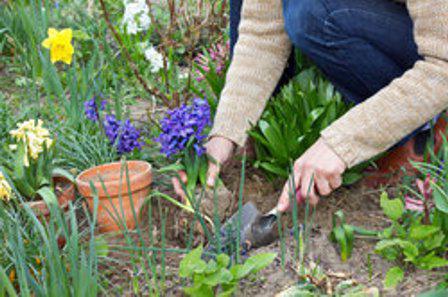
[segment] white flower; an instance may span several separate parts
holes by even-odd
[[[122,21],[122,26],[126,28],[128,34],[136,34],[139,32],[147,30],[151,24],[151,20],[149,16],[149,8],[145,1],[146,0],[124,0],[125,10]]]
[[[146,60],[150,62],[151,66],[151,72],[154,73],[160,72],[158,71],[163,68],[164,64],[163,57],[163,55],[156,50],[153,46],[150,45],[144,49],[144,55]]]
[[[189,75],[189,74],[188,72],[184,72],[179,74],[179,78],[180,80],[184,80],[188,79]]]

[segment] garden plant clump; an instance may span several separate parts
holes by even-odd
[[[0,296],[380,296],[445,296],[448,285],[448,167],[444,165],[448,157],[448,140],[437,151],[428,146],[425,162],[414,164],[419,176],[406,176],[400,184],[376,191],[367,189],[359,182],[364,165],[345,176],[346,186],[324,199],[315,210],[306,198],[300,206],[291,194],[291,213],[279,215],[277,222],[279,241],[257,249],[241,239],[242,218],[237,216],[246,202],[253,202],[264,214],[273,208],[281,190],[278,185],[287,179],[292,162],[303,153],[319,138],[320,132],[350,109],[328,80],[300,55],[296,55],[297,74],[274,95],[258,123],[248,132],[256,154],[247,148],[226,166],[213,188],[206,185],[206,174],[210,160],[206,152],[206,145],[230,63],[230,44],[227,36],[228,0],[187,1],[121,0],[6,0],[0,4],[0,203]],[[182,198],[173,189],[173,180],[178,182],[183,191]],[[230,226],[225,222],[231,214],[236,214]],[[221,199],[224,191],[228,200]]]

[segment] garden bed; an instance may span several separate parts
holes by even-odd
[[[439,153],[429,144],[424,163],[413,164],[418,174],[381,189],[370,189],[358,181],[368,162],[350,170],[344,176],[344,186],[328,197],[323,197],[314,212],[306,202],[294,212],[280,216],[280,239],[267,246],[251,249],[251,242],[243,241],[237,229],[241,220],[225,231],[219,227],[245,203],[252,202],[263,214],[274,207],[289,173],[291,160],[296,160],[320,137],[319,133],[351,108],[325,77],[298,50],[295,54],[297,74],[272,97],[260,119],[249,132],[247,159],[239,153],[223,170],[214,187],[206,184],[206,173],[210,165],[205,146],[211,130],[230,62],[230,43],[227,36],[228,1],[74,0],[0,0],[0,82],[0,247],[0,296],[217,296],[411,296],[416,296],[437,286],[443,297],[448,284],[448,169],[445,165],[448,155],[448,140],[439,140]],[[70,199],[60,199],[62,188],[54,181],[56,176],[70,182]],[[35,202],[47,210],[45,218],[29,206]],[[112,173],[97,175],[101,167],[114,168]],[[125,204],[127,221],[116,220],[117,214],[124,213]],[[224,249],[218,252],[207,247],[210,242]],[[133,170],[130,165],[137,162],[145,169]],[[94,172],[80,182],[82,172]],[[113,197],[116,209],[106,207]],[[215,199],[214,190],[223,197],[232,199]]]
[[[413,296],[431,289],[443,280],[447,269],[427,273],[411,268],[406,270],[406,279],[394,289],[384,289],[384,276],[392,264],[374,253],[375,240],[367,239],[356,239],[352,257],[346,262],[342,262],[337,246],[328,239],[332,228],[332,215],[339,209],[346,213],[349,224],[375,230],[380,230],[386,228],[388,220],[381,210],[379,196],[383,189],[370,189],[360,182],[352,186],[340,189],[328,197],[323,198],[316,211],[309,241],[305,267],[320,267],[319,278],[315,277],[311,278],[323,293],[331,295],[339,284],[347,284],[348,288],[361,287],[366,296],[374,296],[376,288],[384,296]],[[283,268],[280,257],[282,246],[280,240],[271,245],[250,251],[248,255],[266,252],[279,254],[276,260],[256,277],[241,282],[237,296],[273,296],[286,291],[303,279],[297,259],[293,254],[298,244],[287,229],[284,238],[285,263]],[[262,172],[254,168],[248,168],[243,202],[253,202],[263,213],[272,210],[282,189],[276,189],[273,183],[267,179]],[[179,230],[184,227],[178,225],[180,221],[192,218],[180,210],[171,207],[169,203],[163,202],[164,207],[170,208],[166,223],[167,239],[165,243],[168,248],[181,249],[185,248],[185,239]],[[166,296],[182,296],[182,288],[184,284],[177,274],[179,264],[184,255],[180,253],[168,253],[166,255]],[[239,188],[241,165],[235,161],[224,169],[223,180],[233,192],[237,192]],[[116,287],[130,293],[129,279],[133,274],[132,267],[125,265],[118,270],[114,269],[111,278]],[[154,233],[160,232],[160,220],[157,216],[159,212],[154,209]],[[199,231],[195,237],[197,243],[207,240]],[[291,216],[284,216],[284,224],[292,227]],[[391,193],[397,190],[395,186],[384,187]],[[299,221],[304,223],[304,215],[302,210],[299,214]],[[120,239],[114,238],[111,242],[120,242]],[[145,229],[145,234],[151,231]],[[147,237],[146,242],[151,244]],[[156,242],[159,247],[161,242]],[[141,283],[142,288],[146,284]]]

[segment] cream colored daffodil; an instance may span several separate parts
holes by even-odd
[[[27,168],[29,165],[29,161],[28,157],[34,160],[37,160],[39,156],[43,151],[45,145],[48,150],[54,142],[50,137],[50,131],[43,127],[43,120],[37,120],[37,124],[35,120],[30,120],[25,122],[17,124],[18,129],[10,131],[10,135],[14,137],[16,141],[21,142],[25,145],[24,164]],[[17,146],[15,146],[10,149],[17,149]]]
[[[2,172],[0,172],[0,200],[9,201],[12,195],[12,191],[11,187],[5,178]]]

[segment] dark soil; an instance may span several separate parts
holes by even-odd
[[[373,253],[375,242],[367,239],[356,239],[352,257],[345,264],[341,261],[336,247],[327,239],[331,229],[332,214],[338,210],[343,210],[349,224],[373,230],[380,230],[389,224],[382,214],[379,204],[379,195],[382,190],[371,190],[360,184],[346,188],[341,188],[330,196],[321,199],[314,216],[314,223],[310,232],[305,262],[306,269],[318,266],[322,271],[322,279],[308,278],[319,286],[323,292],[332,293],[336,285],[343,281],[351,281],[355,284],[360,284],[368,288],[378,288],[383,296],[414,296],[420,292],[428,290],[442,280],[447,271],[431,272],[410,270],[406,272],[405,281],[395,290],[383,290],[382,282],[388,269],[392,265]],[[289,230],[285,228],[285,261],[283,267],[281,261],[281,249],[279,240],[269,246],[250,251],[249,255],[261,252],[273,252],[278,254],[277,260],[257,276],[242,282],[237,296],[275,296],[295,284],[304,277],[299,274],[299,262],[295,254],[296,241],[292,237]],[[253,201],[262,212],[266,212],[274,208],[283,184],[268,181],[259,170],[247,168],[244,190],[244,202]],[[163,199],[160,208],[166,210],[166,247],[184,248],[188,242],[186,239],[191,225],[192,217]],[[167,253],[165,261],[166,265],[166,296],[182,296],[181,283],[177,276],[177,268],[183,255],[175,253]],[[240,164],[234,164],[224,169],[222,178],[227,187],[234,193],[238,193],[240,178]],[[112,283],[120,284],[126,293],[131,278],[136,273],[128,264],[120,268],[121,274],[111,273]],[[161,247],[158,203],[153,202],[153,230],[143,232],[148,234],[152,232],[157,241],[153,245]],[[204,241],[204,233],[198,222],[194,227],[195,240],[189,244],[196,245]],[[170,187],[167,183],[158,190],[169,193]],[[291,227],[291,215],[285,215],[285,223]],[[303,209],[299,213],[299,222],[304,223],[304,213]],[[233,209],[237,208],[237,195],[234,194]],[[148,246],[150,242],[147,235],[145,241]],[[387,190],[393,192],[393,187]]]

